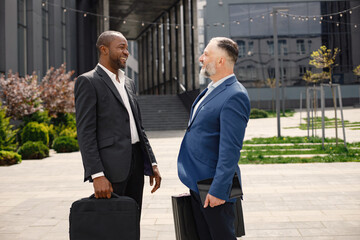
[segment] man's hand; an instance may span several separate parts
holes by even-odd
[[[204,208],[208,207],[210,204],[210,207],[215,207],[221,205],[225,203],[225,200],[220,199],[213,196],[208,193],[205,200]]]
[[[161,180],[162,179],[159,171],[157,166],[152,166],[154,175],[152,176],[150,176],[150,186],[153,186],[154,179],[155,177],[155,185],[151,191],[151,193],[153,193],[158,189],[160,188]]]
[[[105,176],[101,176],[93,179],[93,185],[96,199],[97,198],[111,198],[111,194],[113,191],[112,185],[111,184]]]

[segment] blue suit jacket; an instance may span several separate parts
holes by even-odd
[[[187,187],[198,193],[197,181],[209,178],[214,178],[209,193],[218,198],[228,201],[234,174],[237,173],[241,182],[240,170],[238,164],[244,136],[250,112],[250,101],[246,90],[241,83],[240,84],[234,76],[226,80],[212,91],[202,102],[195,113],[193,113],[194,106],[205,93],[204,90],[196,99],[193,104],[190,117],[195,114],[189,125],[182,142],[178,158],[178,174],[180,179]]]

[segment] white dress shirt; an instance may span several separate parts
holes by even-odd
[[[127,93],[125,89],[125,82],[126,80],[124,72],[120,69],[118,71],[118,81],[115,74],[109,70],[99,63],[97,64],[105,71],[112,81],[117,89],[122,99],[129,116],[130,129],[131,135],[131,143],[134,144],[140,141],[139,139],[139,135],[137,130],[133,113],[130,105],[129,100]],[[95,174],[91,175],[92,179],[93,179],[97,177],[104,176],[104,172],[100,172]]]
[[[196,112],[202,101],[218,86],[224,82],[224,81],[233,76],[235,76],[235,74],[231,74],[221,79],[214,83],[212,80],[208,85],[208,89],[204,96],[198,101],[194,108],[193,113],[191,117],[191,121],[195,115]]]

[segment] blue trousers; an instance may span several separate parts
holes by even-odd
[[[235,216],[234,207],[234,203],[228,202],[222,205],[211,208],[210,206],[204,208],[201,202],[199,194],[191,190],[190,190],[192,206],[197,229],[200,240],[236,240],[235,233],[234,224]]]

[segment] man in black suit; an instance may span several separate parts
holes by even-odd
[[[129,55],[127,39],[119,32],[113,31],[105,31],[99,36],[96,44],[99,54],[99,62],[94,70],[85,73],[78,77],[75,84],[75,100],[78,140],[81,152],[85,173],[84,181],[92,181],[96,198],[110,198],[112,192],[135,199],[141,210],[144,181],[144,175],[149,175],[151,187],[155,178],[155,184],[151,192],[155,192],[160,186],[161,178],[154,155],[142,125],[139,107],[136,99],[134,82],[126,76],[121,69],[125,68],[127,59]]]

